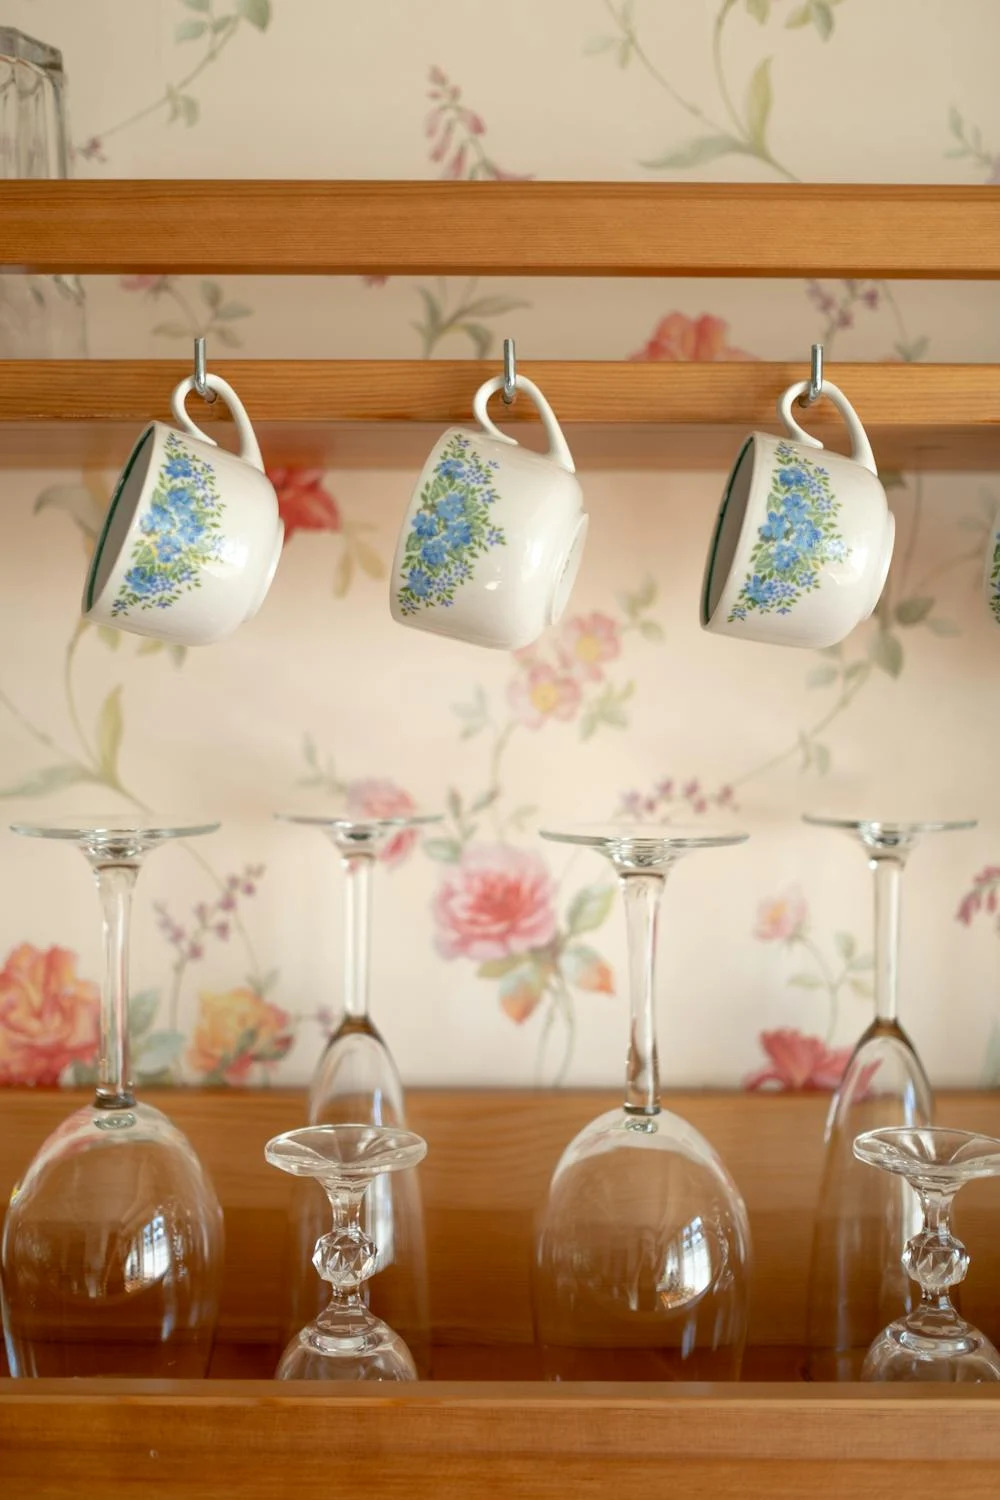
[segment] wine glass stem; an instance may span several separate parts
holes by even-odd
[[[626,915],[628,955],[628,979],[630,995],[630,1033],[624,1106],[627,1113],[652,1117],[660,1111],[654,980],[657,920],[665,879],[661,873],[621,871],[620,876]]]
[[[348,1235],[363,1243],[369,1241],[361,1225],[361,1215],[368,1184],[359,1185],[336,1180],[323,1183],[330,1202],[332,1213],[332,1231],[334,1235]],[[341,1308],[366,1306],[365,1285],[368,1277],[357,1278],[344,1269],[335,1276],[327,1276],[332,1302]]]
[[[898,981],[900,886],[903,865],[901,859],[893,855],[880,854],[871,856],[870,863],[874,876],[875,932],[875,1007],[877,1020],[895,1026],[898,1021]]]
[[[347,877],[344,999],[346,1015],[354,1019],[367,1021],[369,1009],[369,987],[371,940],[372,869],[375,855],[369,852],[354,852],[344,855],[343,862]]]
[[[135,1101],[130,1070],[129,1047],[129,945],[131,901],[139,866],[137,862],[118,861],[93,863],[103,914],[104,966],[100,1034],[100,1049],[95,1106],[101,1108],[115,1109],[131,1106]]]

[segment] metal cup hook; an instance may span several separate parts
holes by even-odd
[[[802,393],[798,399],[798,405],[802,407],[808,407],[817,401],[823,394],[824,351],[822,343],[816,343],[811,346],[811,363],[808,390]]]
[[[193,380],[194,388],[199,396],[208,403],[213,403],[217,398],[216,392],[207,384],[206,373],[206,340],[204,336],[199,336],[194,339],[194,373]]]
[[[514,340],[506,337],[503,342],[503,377],[502,398],[504,403],[509,406],[514,402],[516,394],[516,361]]]

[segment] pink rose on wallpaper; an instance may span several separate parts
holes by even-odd
[[[784,894],[766,899],[759,904],[754,936],[761,941],[775,941],[792,942],[801,936],[807,922],[808,910],[806,901],[798,887],[793,887]]]
[[[98,1049],[100,997],[98,985],[78,977],[76,955],[55,945],[44,952],[26,943],[14,948],[0,972],[0,1084],[55,1086],[64,1070],[73,1062],[91,1062]]]
[[[165,275],[157,274],[140,274],[124,275],[119,278],[119,286],[126,291],[157,291],[169,280]]]
[[[708,314],[693,318],[675,310],[660,320],[646,344],[629,358],[634,361],[687,361],[700,362],[749,360],[757,358],[745,351],[727,344],[728,324],[724,319]]]
[[[603,675],[603,665],[621,655],[621,641],[620,628],[614,619],[598,610],[586,615],[574,616],[562,626],[557,648],[564,664],[590,680],[599,680]]]
[[[556,932],[556,917],[553,905],[554,889],[548,870],[538,854],[501,844],[468,846],[457,864],[448,870],[434,898],[432,910],[436,926],[436,945],[444,958],[466,957],[480,962],[523,952],[549,943]]]
[[[538,729],[551,719],[567,721],[573,719],[581,704],[581,690],[578,682],[574,677],[544,661],[530,659],[521,663],[521,669],[508,687],[508,701],[518,720],[528,728]]]
[[[336,502],[323,483],[323,471],[300,468],[277,468],[268,470],[268,477],[276,489],[280,515],[285,527],[286,544],[298,530],[340,532],[342,528],[341,515]]]
[[[347,809],[350,816],[356,819],[406,817],[416,812],[416,803],[407,792],[388,779],[367,778],[349,782],[346,788]],[[411,851],[418,837],[417,828],[403,828],[391,836],[383,847],[379,857],[386,864],[392,866],[399,864]]]
[[[744,1087],[752,1091],[771,1087],[780,1091],[832,1091],[838,1086],[852,1051],[850,1047],[831,1049],[818,1037],[808,1036],[789,1027],[759,1034],[760,1043],[769,1060],[766,1066],[745,1078]]]

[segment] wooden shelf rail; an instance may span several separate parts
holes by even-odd
[[[774,428],[778,393],[806,372],[803,363],[661,363],[536,361],[521,368],[542,386],[567,429],[580,467],[725,468],[748,428]],[[268,462],[392,467],[421,461],[440,426],[471,421],[471,395],[497,364],[471,361],[365,361],[231,360],[211,365],[239,391],[260,434]],[[121,462],[142,423],[154,417],[170,422],[169,392],[190,369],[189,360],[0,361],[0,467],[101,466]],[[867,364],[830,365],[828,374],[849,393],[872,437],[880,463],[889,468],[990,469],[1000,453],[1000,371],[989,365]],[[844,425],[830,406],[823,402],[808,415],[807,425],[832,446],[844,446]],[[222,402],[209,406],[190,401],[195,419],[221,436],[227,419]],[[524,399],[496,416],[519,427],[538,426],[533,406]]]
[[[943,279],[1000,278],[1000,187],[841,185],[541,182],[474,183],[370,181],[83,180],[0,183],[0,267],[40,272],[139,273],[600,276],[829,277]]]

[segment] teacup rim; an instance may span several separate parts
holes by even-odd
[[[150,438],[155,446],[158,435],[157,429],[164,428],[168,425],[155,420],[145,426],[133,446],[115,484],[98,539],[92,554],[84,589],[83,611],[86,615],[98,601],[96,587],[99,569],[110,530],[125,486],[146,443]],[[135,514],[129,524],[123,543],[123,550],[132,532],[139,509],[137,505]]]

